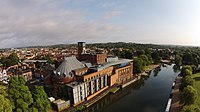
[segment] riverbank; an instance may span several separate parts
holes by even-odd
[[[182,105],[180,103],[180,99],[181,91],[179,90],[181,83],[181,79],[183,78],[178,76],[175,81],[176,81],[176,83],[174,87],[174,90],[172,92],[172,101],[170,109],[170,112],[178,112],[182,109]]]
[[[161,66],[160,64],[155,64],[157,65],[150,65],[146,66],[144,72],[143,72],[137,75],[140,76],[148,76],[152,70],[153,70]]]

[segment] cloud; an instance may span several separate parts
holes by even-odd
[[[87,42],[101,41],[102,38],[110,37],[112,33],[116,33],[121,30],[121,26],[116,25],[108,23],[103,20],[99,20],[91,22],[86,19],[87,15],[85,12],[79,9],[71,9],[67,7],[73,0],[59,0],[59,2],[54,0],[42,0],[44,1],[36,0],[21,0],[17,1],[13,0],[0,0],[0,40],[1,38],[0,44],[0,48],[11,47],[29,46],[36,45],[45,45],[63,43],[73,43],[79,41],[89,41]],[[119,10],[107,13],[106,18],[111,18],[120,14]],[[80,0],[76,0],[77,3]],[[92,0],[87,0],[90,2]]]
[[[122,14],[122,11],[116,10],[112,10],[114,11],[109,11],[105,13],[104,18],[105,19],[107,20],[120,15]]]
[[[101,7],[106,8],[114,6],[116,4],[113,0],[112,2],[108,2],[104,3],[101,4]]]

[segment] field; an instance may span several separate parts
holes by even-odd
[[[194,88],[197,90],[198,94],[198,98],[196,102],[196,106],[197,104],[200,108],[200,73],[199,73],[192,75],[192,76],[195,81]]]

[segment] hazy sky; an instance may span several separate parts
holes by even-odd
[[[45,45],[69,43],[75,43],[78,41],[85,41],[89,43],[104,42],[117,42],[119,41],[130,42],[149,43],[162,44],[200,45],[200,0],[0,0],[0,48],[9,47],[15,47],[39,45]]]

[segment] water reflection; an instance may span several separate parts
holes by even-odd
[[[109,94],[99,101],[90,107],[83,111],[81,112],[103,112],[103,109],[109,107],[109,105],[110,105],[115,102],[131,93],[132,90],[138,90],[143,86],[145,85],[145,80],[149,79],[148,78],[147,76],[145,77],[144,77],[140,80],[139,80],[133,84],[121,90],[114,94]]]
[[[156,68],[154,71],[153,69],[154,77],[158,76],[158,74],[161,70],[161,67]]]
[[[174,65],[173,68],[174,72],[177,73],[180,71],[180,66]]]

